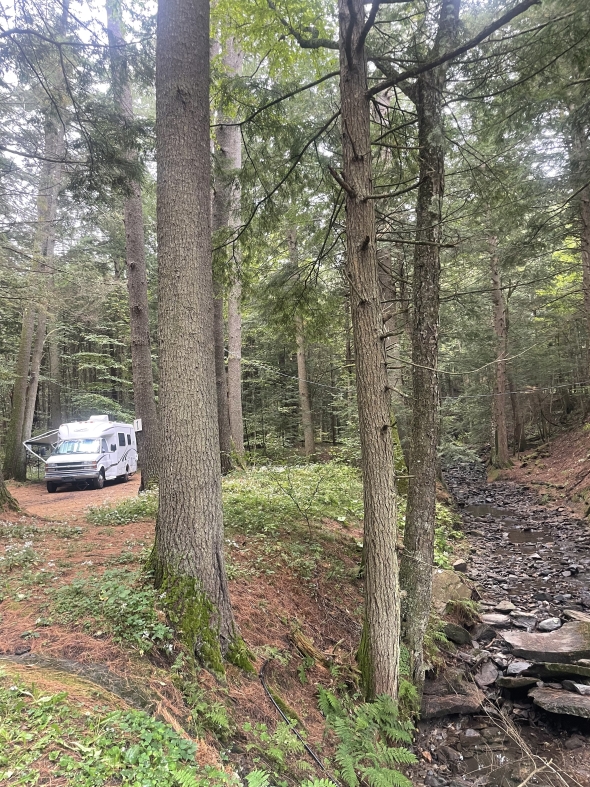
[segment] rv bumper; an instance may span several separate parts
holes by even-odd
[[[77,470],[75,471],[46,469],[45,474],[45,480],[48,481],[67,483],[79,480],[94,480],[98,478],[101,473],[97,470]]]

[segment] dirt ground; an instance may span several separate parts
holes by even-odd
[[[96,506],[105,503],[116,503],[125,499],[135,497],[138,492],[140,480],[139,474],[135,474],[126,484],[119,481],[107,481],[103,490],[77,490],[69,486],[61,486],[56,493],[48,494],[44,482],[20,484],[8,483],[8,487],[11,493],[17,500],[24,512],[36,517],[41,517],[47,519],[72,522],[84,519],[84,511],[90,506]]]

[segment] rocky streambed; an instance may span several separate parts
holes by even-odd
[[[533,490],[506,482],[488,483],[483,465],[459,465],[446,472],[446,481],[461,513],[467,545],[464,558],[456,562],[454,576],[445,571],[435,578],[444,599],[457,591],[457,598],[477,598],[481,612],[478,620],[461,619],[455,606],[455,618],[445,625],[445,634],[457,647],[444,673],[426,683],[420,728],[424,762],[416,781],[434,787],[489,784],[504,787],[526,784],[590,784],[590,524],[575,517],[567,506],[545,507]]]

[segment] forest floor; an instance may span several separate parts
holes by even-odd
[[[354,654],[359,640],[362,615],[362,582],[359,575],[362,535],[360,480],[353,470],[332,464],[297,468],[259,468],[224,480],[227,563],[236,620],[256,662],[252,676],[230,666],[225,683],[203,669],[194,682],[182,679],[182,656],[173,646],[153,590],[142,582],[140,570],[153,541],[157,496],[137,495],[137,479],[96,491],[65,491],[49,495],[40,483],[10,486],[24,512],[2,515],[0,535],[0,737],[10,740],[7,771],[0,744],[0,782],[8,784],[40,784],[89,785],[108,783],[89,753],[114,744],[108,737],[122,723],[118,714],[151,714],[143,717],[125,716],[118,758],[124,763],[138,745],[154,760],[153,743],[137,739],[134,724],[144,729],[148,719],[158,719],[179,738],[172,754],[190,742],[206,787],[223,783],[220,774],[247,773],[257,767],[271,773],[271,785],[300,785],[313,776],[328,778],[281,718],[277,705],[293,720],[318,758],[333,772],[338,742],[318,706],[318,688],[359,701]],[[427,684],[427,703],[465,698],[463,713],[419,721],[415,747],[418,763],[407,771],[414,784],[429,787],[517,787],[537,768],[532,785],[590,785],[590,721],[543,711],[522,690],[497,687],[516,660],[503,639],[553,617],[566,626],[570,612],[585,615],[590,603],[590,530],[561,500],[552,504],[528,477],[524,485],[502,480],[488,483],[483,468],[464,465],[448,473],[448,483],[462,514],[465,537],[448,541],[457,522],[441,509],[446,534],[441,532],[437,555],[442,564],[463,557],[467,568],[453,574],[479,595],[483,624],[467,602],[444,617],[465,627],[468,641],[457,646],[437,635],[439,675]],[[62,734],[49,740],[37,729],[38,746],[21,746],[23,708],[27,709],[29,735],[35,734],[40,702],[49,719],[63,714]],[[169,785],[171,763],[166,759],[158,785]],[[268,693],[258,677],[264,669]],[[542,636],[556,640],[560,630]]]

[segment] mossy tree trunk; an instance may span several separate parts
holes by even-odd
[[[370,134],[370,106],[367,90],[366,56],[362,35],[365,22],[364,0],[339,0],[340,81],[343,178],[346,186],[346,275],[350,285],[351,312],[354,340],[358,406],[364,494],[364,549],[365,595],[364,625],[359,654],[366,697],[370,699],[382,693],[397,697],[399,653],[399,608],[395,476],[389,393],[382,336],[382,317],[377,272],[377,259],[374,202],[368,198],[373,192]]]
[[[18,503],[8,490],[1,469],[0,470],[0,512],[1,512],[7,509],[15,511],[19,511],[19,507]]]
[[[157,219],[159,282],[160,392],[161,434],[160,493],[155,543],[151,561],[156,586],[162,589],[171,621],[181,633],[187,648],[213,669],[222,671],[222,657],[237,639],[228,589],[223,550],[223,530],[213,335],[213,286],[211,257],[209,63],[209,0],[159,0],[156,67]]]
[[[137,434],[137,444],[141,475],[141,490],[158,482],[160,447],[159,424],[156,404],[151,352],[148,287],[141,184],[134,178],[127,183],[128,192],[124,203],[127,285],[129,297],[132,371],[135,417],[142,420],[142,429]],[[107,0],[106,6],[113,95],[122,123],[131,125],[134,120],[134,114],[124,36],[122,32],[121,8],[119,0]],[[137,158],[135,151],[127,150],[126,155],[132,164]]]
[[[401,568],[401,585],[406,594],[403,611],[403,631],[409,654],[411,680],[421,693],[424,680],[423,644],[430,615],[434,550],[438,431],[439,427],[438,348],[440,286],[440,245],[442,237],[442,210],[444,191],[444,133],[443,110],[447,68],[444,64],[418,77],[412,91],[418,120],[420,175],[416,214],[416,244],[414,253],[412,347],[412,414],[408,496]],[[458,24],[460,0],[441,3],[436,39],[427,59],[433,59],[452,48]]]

